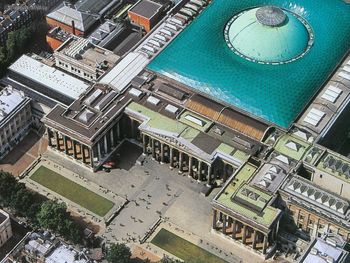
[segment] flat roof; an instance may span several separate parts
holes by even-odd
[[[214,206],[215,203],[244,218],[249,220],[252,224],[256,224],[262,226],[266,229],[271,226],[280,213],[280,210],[269,205],[268,204],[272,196],[258,189],[248,185],[248,183],[256,171],[257,167],[247,162],[244,166],[242,166],[225,186],[214,199]]]
[[[89,85],[84,82],[61,71],[53,67],[48,66],[41,62],[26,55],[23,55],[9,67],[9,71],[10,70],[40,84],[61,94],[67,97],[74,99],[78,99],[81,94],[86,91]]]
[[[162,5],[158,3],[148,0],[140,0],[140,1],[136,3],[133,7],[131,7],[129,11],[138,15],[149,19],[159,12],[162,7]]]
[[[344,261],[338,261],[343,257],[344,253],[346,253],[343,249],[333,246],[329,244],[325,241],[321,239],[318,238],[312,245],[310,250],[305,258],[301,261],[299,262],[304,263],[325,263],[329,262],[328,259],[330,258],[334,261],[330,261],[336,263],[346,262]]]
[[[280,153],[281,153],[298,161],[302,159],[304,155],[311,146],[311,144],[305,141],[295,137],[289,134],[285,134],[280,137],[274,147],[274,149]]]
[[[4,89],[0,91],[0,123],[20,105],[26,100],[26,98],[23,93],[15,89],[9,87],[5,87]]]
[[[154,110],[147,100],[144,105],[136,102],[131,102],[126,108],[126,113],[132,113],[137,115],[141,119],[143,119],[143,123],[140,127],[148,128],[151,131],[166,135],[167,136],[172,136],[183,143],[187,144],[190,149],[194,151],[201,151],[200,153],[205,161],[210,162],[218,156],[235,163],[241,162],[240,164],[244,162],[248,159],[249,155],[238,149],[223,142],[205,133],[199,129],[197,129],[188,124],[179,122],[177,119],[166,116],[160,113],[161,109]],[[163,103],[163,105],[158,107],[162,108],[169,104]]]
[[[105,71],[114,66],[120,57],[116,55],[113,52],[95,45],[91,43],[88,39],[77,37],[73,37],[62,45],[55,51],[55,56],[65,59],[71,59],[72,62],[79,63],[94,69],[98,69],[102,71]]]
[[[55,249],[49,256],[45,258],[45,263],[85,263],[89,262],[85,259],[77,259],[76,261],[76,255],[77,257],[78,253],[77,251],[68,249],[66,246],[62,245],[61,245]]]

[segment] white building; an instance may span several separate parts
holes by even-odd
[[[0,210],[0,247],[4,245],[7,241],[9,239],[12,237],[12,231],[10,219],[9,214],[2,210]]]
[[[30,98],[26,97],[23,92],[16,90],[9,86],[3,89],[0,93],[0,160],[15,146],[25,137],[29,130],[30,126],[32,122],[31,102]]]

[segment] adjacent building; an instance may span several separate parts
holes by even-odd
[[[326,234],[321,238],[317,238],[311,241],[309,247],[300,260],[299,263],[316,263],[314,262],[321,263],[345,263],[349,261],[349,252],[344,249],[346,243],[340,238],[336,235],[330,234]]]
[[[59,0],[26,0],[22,1],[16,1],[16,3],[8,6],[3,12],[0,12],[0,45],[4,45],[10,32],[21,28],[30,25],[35,18],[42,16],[44,12],[45,12],[55,5],[61,1]]]
[[[17,88],[22,90],[26,93],[31,94],[31,97],[48,107],[53,108],[57,103],[65,105],[69,105],[83,93],[86,91],[89,85],[83,81],[76,78],[62,71],[55,68],[53,60],[47,60],[41,57],[34,55],[22,55],[19,59],[12,64],[9,68],[7,81]]]
[[[4,12],[0,13],[0,44],[5,46],[8,35],[10,32],[21,28],[22,27],[29,26],[32,21],[32,14],[29,9],[30,8],[23,4],[21,9],[20,7],[16,5],[12,5],[7,8]]]
[[[10,218],[9,214],[4,211],[0,209],[0,247],[4,245],[12,236],[13,235],[12,230]]]
[[[96,25],[103,17],[106,13],[112,10],[117,6],[121,4],[121,0],[102,0],[98,1],[92,0],[82,0],[84,1],[79,1],[74,5],[68,2],[64,2],[54,10],[46,16],[46,20],[49,26],[53,28],[55,27],[59,27],[65,31],[73,34],[79,36],[87,36],[93,29]]]
[[[161,3],[150,0],[140,0],[133,6],[128,10],[128,15],[130,20],[134,23],[144,28],[145,31],[148,32],[160,21],[162,13],[165,9],[165,5]]]
[[[47,43],[51,48],[54,51],[59,47],[66,41],[70,38],[71,38],[72,34],[67,32],[63,30],[59,27],[54,27],[47,33],[46,37],[46,41]]]
[[[31,99],[25,96],[23,92],[15,89],[9,86],[4,88],[0,93],[0,160],[23,139],[28,132],[32,123]]]
[[[70,73],[88,81],[93,82],[97,81],[98,79],[114,66],[119,59],[119,57],[110,51],[100,47],[93,44],[87,39],[82,38],[78,37],[73,37],[63,43],[60,47],[56,49],[54,53],[55,63],[56,67],[60,68]]]

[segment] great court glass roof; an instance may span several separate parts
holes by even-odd
[[[324,83],[349,50],[350,46],[350,5],[341,0],[320,0],[316,2],[309,0],[282,1],[278,0],[245,0],[237,1],[215,0],[163,51],[148,65],[150,69],[187,85],[197,91],[208,94],[213,98],[239,108],[244,111],[287,129],[301,112],[313,96]],[[224,32],[226,26],[230,19],[242,11],[267,5],[275,6],[291,12],[308,22],[314,35],[313,47],[302,57],[292,62],[277,65],[261,64],[246,60],[232,51],[225,41]],[[259,43],[259,36],[246,39],[246,41]],[[285,47],[293,49],[295,44],[287,42]],[[253,43],[245,43],[249,46]]]

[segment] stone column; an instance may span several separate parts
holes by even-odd
[[[233,228],[232,233],[232,238],[235,239],[236,239],[236,221],[237,220],[233,219],[232,224],[232,230]]]
[[[56,142],[56,146],[59,151],[60,149],[59,140],[59,136],[57,131],[55,132]]]
[[[169,146],[170,156],[170,169],[174,168],[173,167],[174,160],[173,157],[173,153],[174,149],[173,148]]]
[[[147,140],[145,139],[147,139],[145,134],[142,134],[143,146],[143,155],[146,155],[147,151]]]
[[[50,130],[48,127],[47,129],[48,143],[48,144],[51,148],[52,144],[50,134]]]
[[[74,140],[71,140],[73,149],[73,155],[74,159],[77,159],[77,156],[76,143]]]
[[[274,239],[277,240],[278,233],[280,224],[280,220],[279,219],[276,225],[275,234],[275,235]]]
[[[113,149],[115,147],[114,140],[114,129],[113,131],[114,127],[113,126],[110,130],[110,134],[111,146]]]
[[[93,152],[93,148],[92,147],[90,148],[89,146],[88,150],[90,158],[90,164],[93,169],[94,167],[94,163],[93,158],[94,160]]]
[[[163,164],[164,162],[164,143],[161,142],[160,145],[160,163]]]
[[[227,217],[224,213],[223,215],[223,219],[222,217],[223,221],[222,233],[226,235],[226,231]]]
[[[134,126],[135,126],[134,121],[135,120],[131,119],[131,137],[132,139],[136,139],[135,129]]]
[[[267,235],[264,235],[263,244],[263,254],[266,254],[267,246]]]
[[[155,159],[156,155],[155,148],[155,139],[152,138],[152,159]]]
[[[67,155],[69,154],[69,151],[67,143],[67,136],[63,135],[64,146],[64,150]]]
[[[254,228],[253,234],[253,238],[252,236],[253,240],[252,245],[253,249],[256,249],[256,238],[257,232]]]
[[[104,137],[104,145],[105,155],[107,155],[109,151],[108,150],[108,145],[107,134],[105,134]]]
[[[120,141],[121,137],[120,139],[120,124],[118,121],[117,126],[117,141]]]
[[[179,153],[179,169],[178,173],[180,173],[181,175],[182,171],[183,158],[183,154],[180,150]]]
[[[211,179],[212,169],[211,165],[208,165],[208,172],[207,185],[208,187],[211,186]]]
[[[192,177],[193,175],[192,167],[193,165],[193,157],[189,155],[189,176]]]
[[[80,146],[82,158],[83,163],[86,163],[85,148],[83,144],[80,144]]]
[[[202,170],[202,161],[198,160],[198,168],[197,166],[198,172],[197,170],[198,179],[196,179],[200,182],[201,182],[202,176],[201,174]]]
[[[243,225],[243,227],[242,232],[243,230],[242,237],[242,243],[245,244],[246,244],[246,225]]]
[[[213,210],[213,218],[212,227],[215,231],[216,228],[217,218],[217,210]]]
[[[98,161],[99,163],[102,159],[101,148],[100,142],[97,143],[98,154],[97,159],[98,157]]]

